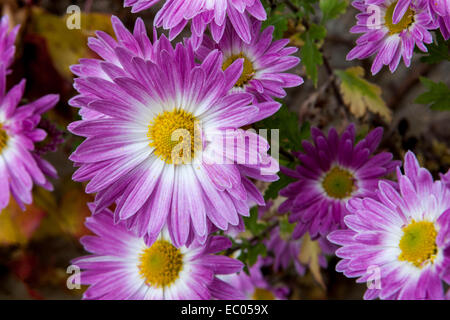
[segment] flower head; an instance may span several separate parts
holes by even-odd
[[[442,34],[446,41],[450,38],[450,2],[447,0],[419,0],[422,2],[426,3],[427,6],[432,18],[436,21],[440,28]],[[406,13],[411,5],[412,0],[398,0],[393,13],[393,23],[398,24]]]
[[[394,11],[397,7],[397,1],[393,0],[356,0],[351,4],[363,13],[357,15],[358,24],[351,29],[351,33],[365,33],[357,41],[356,47],[351,50],[347,56],[347,60],[360,59],[364,59],[376,54],[371,70],[373,74],[378,73],[383,65],[388,65],[391,72],[395,71],[402,57],[406,66],[409,68],[415,45],[424,52],[428,51],[425,45],[432,42],[432,36],[428,30],[437,28],[436,23],[430,14],[426,3],[420,0],[411,2],[398,24],[393,21]]]
[[[42,114],[52,108],[59,100],[59,95],[47,95],[33,102],[20,106],[19,105],[24,93],[25,85],[25,79],[6,92],[6,77],[15,52],[14,42],[19,27],[15,27],[9,34],[7,31],[9,27],[8,17],[4,16],[0,23],[0,211],[9,204],[10,196],[14,198],[21,208],[25,210],[25,204],[32,203],[32,187],[36,184],[50,190],[52,189],[51,183],[47,180],[47,176],[56,177],[56,171],[46,160],[42,159],[36,151],[35,144],[44,140],[47,135],[46,131],[38,127]]]
[[[428,0],[429,9],[432,15],[437,22],[439,26],[441,33],[445,40],[450,39],[450,2],[447,0]]]
[[[304,140],[303,144],[304,152],[297,155],[302,164],[294,170],[282,168],[282,172],[298,180],[280,191],[280,195],[288,198],[279,208],[280,213],[291,211],[290,222],[298,222],[293,233],[294,238],[298,238],[308,231],[313,239],[321,235],[325,236],[332,230],[345,227],[343,219],[347,213],[346,204],[350,199],[365,196],[375,196],[378,179],[393,170],[398,163],[392,160],[392,154],[385,152],[373,155],[381,140],[383,129],[379,128],[373,130],[363,139],[355,145],[355,127],[351,124],[340,137],[333,127],[326,136],[317,128],[311,129],[314,145]]]
[[[382,299],[444,299],[444,292],[442,281],[444,272],[448,269],[450,261],[450,190],[439,181],[434,181],[428,170],[420,167],[412,151],[405,155],[404,174],[398,168],[397,172],[399,191],[386,181],[379,181],[378,198],[352,199],[348,205],[349,214],[344,219],[349,230],[337,230],[329,235],[329,240],[341,246],[336,252],[337,256],[343,258],[336,267],[337,271],[342,272],[349,277],[358,277],[358,282],[375,281],[365,295],[366,300],[378,297]],[[450,281],[447,275],[446,282]]]
[[[87,138],[70,157],[79,168],[73,177],[76,181],[90,181],[85,191],[96,194],[97,211],[116,203],[115,220],[126,220],[128,228],[133,229],[140,237],[147,233],[149,245],[155,240],[166,223],[173,242],[178,246],[184,245],[196,237],[206,240],[210,224],[225,231],[230,225],[237,226],[240,221],[239,217],[248,215],[250,206],[255,203],[261,204],[265,201],[248,177],[269,181],[277,180],[277,162],[267,155],[268,142],[254,133],[238,129],[270,115],[279,110],[280,104],[273,102],[252,104],[253,97],[247,93],[229,93],[242,72],[242,61],[235,62],[226,71],[222,70],[222,54],[217,51],[211,52],[201,64],[196,64],[192,46],[179,43],[174,49],[165,37],[151,44],[145,34],[135,31],[133,35],[125,29],[117,18],[113,18],[118,39],[128,39],[122,43],[101,39],[97,41],[107,41],[109,46],[97,49],[103,60],[85,60],[82,65],[75,68],[78,75],[74,86],[80,93],[70,104],[96,113],[70,125],[69,130]],[[85,70],[83,65],[96,66]]]
[[[87,219],[86,226],[96,235],[83,237],[81,241],[87,251],[93,254],[76,259],[72,263],[82,269],[81,275],[81,283],[90,286],[84,294],[84,299],[137,300],[185,300],[238,299],[242,297],[234,288],[217,278],[218,275],[230,274],[238,272],[244,267],[240,261],[224,256],[214,254],[227,249],[231,245],[231,241],[224,237],[217,236],[209,238],[203,246],[193,242],[189,247],[177,247],[173,245],[167,232],[162,232],[156,241],[150,246],[146,245],[145,241],[128,230],[124,222],[114,224],[112,212],[105,210]]]
[[[261,270],[266,264],[266,260],[260,257],[254,265],[249,268],[249,274],[242,272],[236,274],[221,276],[220,277],[223,281],[230,285],[243,295],[244,299],[249,300],[286,300],[289,292],[287,287],[274,287],[265,279]]]
[[[170,40],[172,40],[184,29],[190,20],[192,36],[197,39],[198,44],[202,38],[208,24],[213,38],[217,42],[222,38],[227,22],[227,17],[240,38],[248,44],[251,40],[251,27],[250,16],[262,21],[266,20],[267,16],[264,8],[259,0],[213,0],[209,1],[197,0],[186,1],[184,0],[166,0],[163,6],[158,12],[155,18],[155,26],[170,30]],[[160,0],[125,0],[124,5],[127,7],[132,7],[132,12],[138,12],[150,8]]]
[[[220,42],[216,43],[210,38],[205,36],[202,44],[196,52],[200,60],[205,59],[210,52],[216,49],[220,51],[224,56],[222,69],[225,69],[238,59],[243,59],[243,71],[232,91],[248,92],[253,94],[261,101],[269,101],[275,97],[280,99],[286,95],[284,88],[293,87],[297,86],[303,83],[303,79],[297,75],[284,72],[294,67],[299,63],[300,59],[291,55],[298,49],[293,47],[286,47],[290,40],[286,39],[272,41],[272,36],[274,28],[271,26],[261,31],[261,22],[255,19],[251,19],[252,23],[251,28],[251,41],[247,43],[243,41],[228,22],[225,32]]]

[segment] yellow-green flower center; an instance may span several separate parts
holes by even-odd
[[[165,240],[158,240],[150,247],[144,250],[140,257],[139,271],[141,275],[149,286],[157,287],[157,288],[170,286],[172,284],[179,278],[179,275],[183,267],[183,256],[179,249],[178,249],[169,242]]]
[[[341,168],[337,166],[335,166],[326,174],[322,182],[323,188],[328,196],[332,198],[339,199],[343,199],[351,196],[356,187],[355,182],[354,176],[347,170]]]
[[[274,294],[270,291],[266,289],[258,288],[256,288],[252,296],[252,299],[255,300],[275,300],[275,298]]]
[[[437,247],[436,242],[437,232],[433,223],[428,221],[421,221],[417,222],[413,220],[410,224],[402,229],[403,231],[403,235],[400,241],[399,245],[401,252],[398,260],[411,262],[413,264],[417,267],[421,267],[428,262],[433,262],[437,254]]]
[[[0,124],[0,155],[4,148],[6,148],[7,144],[9,138],[6,132],[3,128],[2,124]]]
[[[175,110],[173,111],[166,111],[156,116],[149,125],[149,129],[147,135],[150,141],[150,146],[154,148],[154,152],[159,158],[167,163],[172,164],[190,163],[195,156],[195,152],[201,148],[201,139],[197,119],[190,113],[183,110]]]
[[[389,30],[390,35],[399,33],[406,29],[411,25],[413,24],[414,20],[414,11],[410,8],[408,8],[401,20],[396,24],[393,23],[393,13],[398,1],[397,1],[393,3],[387,8],[385,15],[385,24]]]
[[[252,63],[250,59],[241,52],[241,53],[233,55],[224,61],[222,68],[225,71],[235,60],[243,58],[244,60],[243,67],[243,71],[240,77],[237,82],[236,81],[235,87],[244,87],[249,81],[253,79],[255,71],[255,70]]]

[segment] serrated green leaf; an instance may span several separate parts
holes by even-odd
[[[324,39],[326,35],[326,29],[322,26],[312,24],[308,30],[300,37],[304,40],[304,44],[300,51],[302,62],[305,67],[307,75],[313,82],[315,86],[317,86],[318,78],[318,67],[323,64],[323,59],[322,54],[319,49],[317,42]]]
[[[277,3],[273,8],[268,1],[264,1],[264,5],[266,9],[267,18],[262,24],[262,28],[265,29],[266,27],[273,26],[274,30],[273,35],[274,39],[279,39],[283,38],[284,33],[288,30],[288,18],[284,11],[285,6],[284,3]]]
[[[248,251],[248,256],[247,254],[248,260],[248,264],[249,266],[253,266],[257,261],[259,256],[265,257],[267,254],[267,250],[265,246],[262,242],[260,242],[253,246],[249,246]]]
[[[322,22],[323,24],[329,21],[330,20],[337,18],[337,17],[345,12],[349,3],[345,0],[320,0],[320,8],[322,12],[323,16],[322,17]]]
[[[427,45],[428,51],[425,56],[422,56],[420,60],[425,63],[434,64],[438,63],[442,61],[450,61],[450,41],[445,41],[443,37],[440,32],[436,32],[436,42]],[[425,54],[424,53],[420,51],[421,54]]]
[[[428,90],[416,98],[415,102],[422,104],[431,104],[431,109],[435,110],[446,111],[450,111],[450,89],[445,83],[441,82],[436,83],[427,78],[421,77],[420,79],[422,83]]]
[[[258,222],[258,207],[254,206],[256,207],[251,208],[249,217],[244,217],[244,222],[246,229],[246,230],[250,231],[253,235],[257,235],[259,234],[265,229],[266,225]]]

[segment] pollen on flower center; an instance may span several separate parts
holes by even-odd
[[[225,71],[232,63],[238,59],[243,58],[244,60],[243,67],[243,71],[240,77],[237,82],[236,81],[235,87],[242,87],[248,83],[254,76],[255,71],[252,63],[250,59],[241,52],[241,53],[233,55],[224,61],[222,68]]]
[[[396,1],[389,6],[386,11],[385,18],[385,24],[389,30],[390,35],[399,33],[406,29],[411,25],[413,24],[414,20],[414,11],[409,8],[408,8],[403,17],[400,21],[396,24],[393,23],[393,13],[398,1]]]
[[[255,288],[252,298],[254,300],[275,300],[275,298],[274,294],[270,291],[266,289],[260,288]]]
[[[159,158],[167,163],[172,164],[190,163],[195,156],[195,152],[201,148],[201,140],[199,131],[197,127],[197,119],[190,113],[183,110],[175,110],[173,111],[166,111],[156,116],[149,125],[149,129],[147,135],[150,141],[150,146],[154,148],[154,152]]]
[[[148,285],[160,288],[169,286],[175,282],[179,277],[179,275],[183,267],[183,253],[169,242],[165,240],[158,240],[150,247],[144,250],[140,257],[139,271],[141,275],[145,280]]]
[[[398,260],[411,262],[413,264],[417,267],[421,267],[426,263],[430,261],[432,262],[436,256],[437,252],[437,247],[436,242],[437,232],[433,223],[428,221],[421,221],[417,222],[413,220],[410,224],[402,229],[403,231],[403,235],[400,241],[399,245],[401,252]]]
[[[355,180],[353,175],[347,170],[341,168],[337,166],[335,166],[326,174],[322,182],[322,186],[326,193],[329,197],[339,199],[343,199],[351,196],[355,188]]]
[[[3,149],[7,146],[7,143],[9,138],[6,132],[3,128],[2,124],[0,124],[0,153],[1,153]]]

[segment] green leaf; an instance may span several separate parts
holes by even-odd
[[[266,27],[273,26],[274,28],[273,36],[275,39],[279,39],[283,38],[284,33],[288,30],[288,19],[284,11],[285,5],[282,3],[276,4],[273,8],[268,1],[264,1],[264,5],[266,9],[267,18],[262,24],[262,28],[265,29]]]
[[[450,89],[445,83],[441,82],[436,83],[427,78],[421,77],[420,79],[422,84],[429,90],[419,96],[415,101],[415,102],[422,104],[431,104],[431,109],[435,110],[446,111],[450,111]]]
[[[294,112],[289,111],[287,107],[283,105],[278,112],[271,117],[259,122],[254,125],[256,129],[279,129],[279,134],[280,148],[288,150],[301,150],[302,146],[301,147],[302,140],[309,138],[309,123],[304,123],[300,128],[298,117],[298,115]],[[270,142],[270,137],[268,137],[268,138]]]
[[[314,6],[317,1],[318,0],[292,0],[291,2],[299,9],[297,13],[297,16],[301,19],[305,18],[307,16],[315,14],[315,10]]]
[[[317,86],[318,76],[318,66],[323,65],[323,59],[322,54],[319,49],[317,42],[323,40],[326,35],[326,29],[322,26],[312,24],[308,30],[303,34],[301,38],[303,39],[304,43],[303,47],[301,48],[300,55],[308,76],[313,82],[315,87]]]
[[[346,0],[320,0],[320,8],[322,12],[323,16],[322,17],[322,24],[324,24],[330,20],[337,18],[341,14],[345,13],[346,9],[347,9],[348,3]]]
[[[421,58],[421,62],[432,64],[438,63],[442,61],[450,61],[450,57],[449,50],[450,50],[449,41],[445,41],[443,37],[440,32],[436,32],[436,42],[427,45],[428,52]],[[421,50],[420,53],[425,54]]]
[[[251,246],[248,247],[248,251],[247,255],[248,261],[249,266],[253,266],[257,261],[259,256],[265,257],[267,254],[267,250],[265,246],[262,242],[260,242],[255,245]]]
[[[267,224],[259,223],[258,220],[258,207],[256,206],[252,208],[251,208],[249,217],[244,217],[244,222],[246,229],[246,230],[250,231],[253,235],[257,235],[261,233],[265,228]]]

